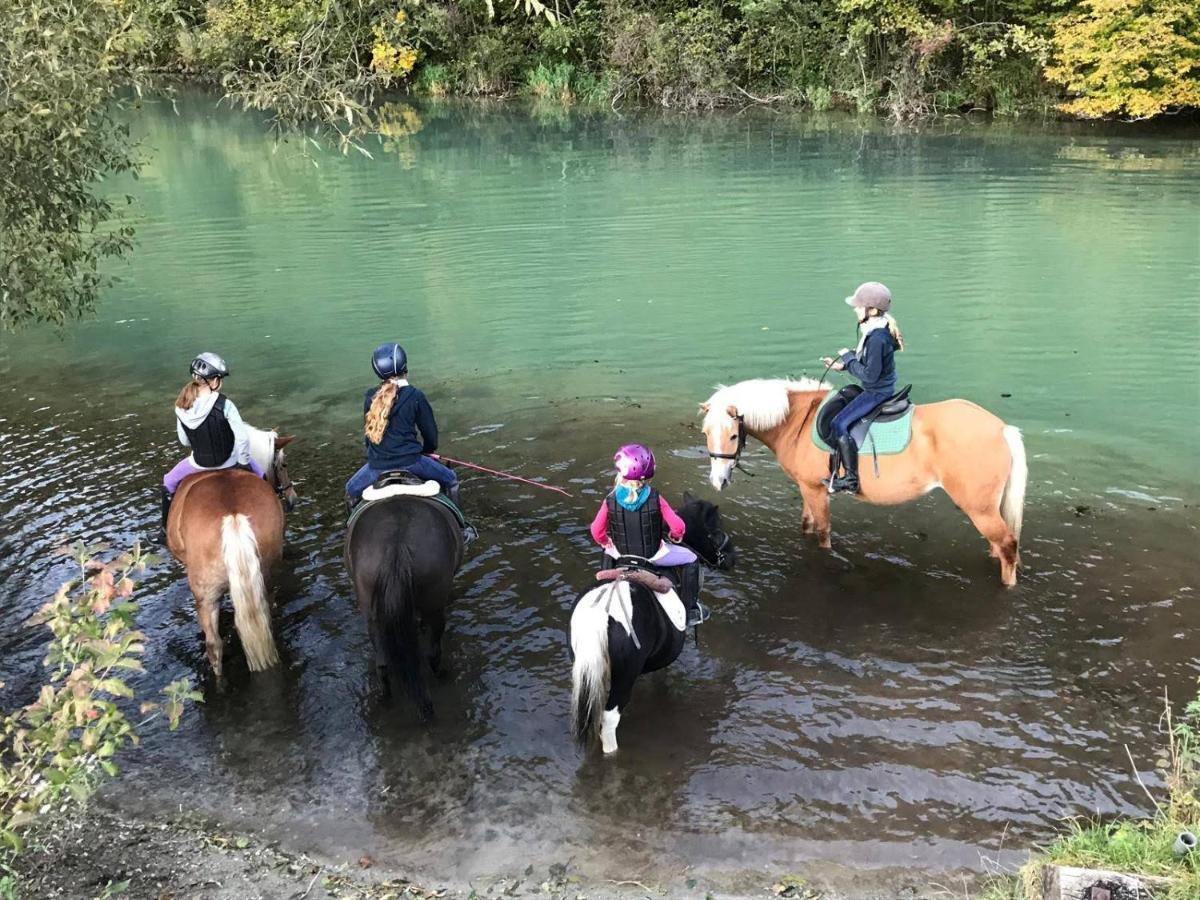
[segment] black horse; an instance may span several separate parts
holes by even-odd
[[[423,720],[432,719],[433,707],[425,682],[419,628],[428,632],[427,660],[434,674],[440,670],[442,637],[445,627],[445,611],[452,598],[452,580],[463,561],[465,544],[462,531],[454,513],[439,501],[415,496],[396,496],[374,502],[352,518],[346,541],[346,561],[373,645],[381,692],[386,700],[391,694],[391,679],[396,678],[410,694]]]
[[[679,657],[685,642],[684,608],[674,594],[661,601],[654,591],[635,580],[615,580],[584,592],[577,602],[571,617],[570,636],[574,658],[572,688],[572,731],[581,746],[597,735],[606,754],[617,751],[616,731],[622,709],[629,701],[635,681],[640,674],[666,667]],[[695,551],[703,563],[722,570],[732,569],[736,562],[736,551],[723,529],[717,506],[684,494],[685,505],[678,511],[686,526],[684,543]]]

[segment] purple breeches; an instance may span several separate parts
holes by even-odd
[[[164,477],[163,482],[164,487],[169,494],[174,494],[183,480],[192,475],[215,470],[202,468],[195,465],[190,456],[177,463]],[[265,478],[265,473],[252,458],[249,463],[250,468],[259,478]]]

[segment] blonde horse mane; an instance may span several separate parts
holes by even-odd
[[[813,392],[833,389],[832,385],[814,378],[803,378],[798,380],[778,379],[751,379],[731,385],[719,385],[706,404],[705,428],[713,421],[713,417],[725,417],[729,406],[735,407],[749,428],[760,431],[776,427],[786,420],[791,408],[791,394],[801,392]]]

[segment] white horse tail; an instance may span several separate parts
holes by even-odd
[[[221,549],[229,584],[235,615],[235,624],[251,671],[260,671],[274,666],[279,660],[271,628],[270,611],[267,601],[265,584],[260,562],[257,539],[247,515],[231,514],[223,517],[221,527]]]
[[[608,649],[608,628],[609,616],[605,606],[591,601],[592,591],[583,597],[573,611],[570,626],[571,645],[574,655],[572,681],[571,724],[572,732],[579,745],[586,745],[591,737],[600,738],[603,718],[611,681],[611,668]]]
[[[1010,449],[1012,460],[1010,472],[1001,497],[1000,510],[1004,521],[1019,543],[1021,535],[1023,519],[1023,508],[1027,484],[1028,472],[1026,453],[1020,430],[1016,426],[1006,425],[1003,429],[1003,436]]]

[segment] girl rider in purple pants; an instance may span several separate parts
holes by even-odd
[[[167,473],[162,482],[162,517],[164,531],[172,497],[184,479],[197,473],[228,468],[239,465],[247,467],[261,478],[266,475],[249,454],[249,435],[235,405],[221,391],[223,381],[230,374],[225,361],[215,353],[203,352],[192,361],[189,369],[191,378],[181,391],[176,401],[177,432],[180,442],[193,451]]]

